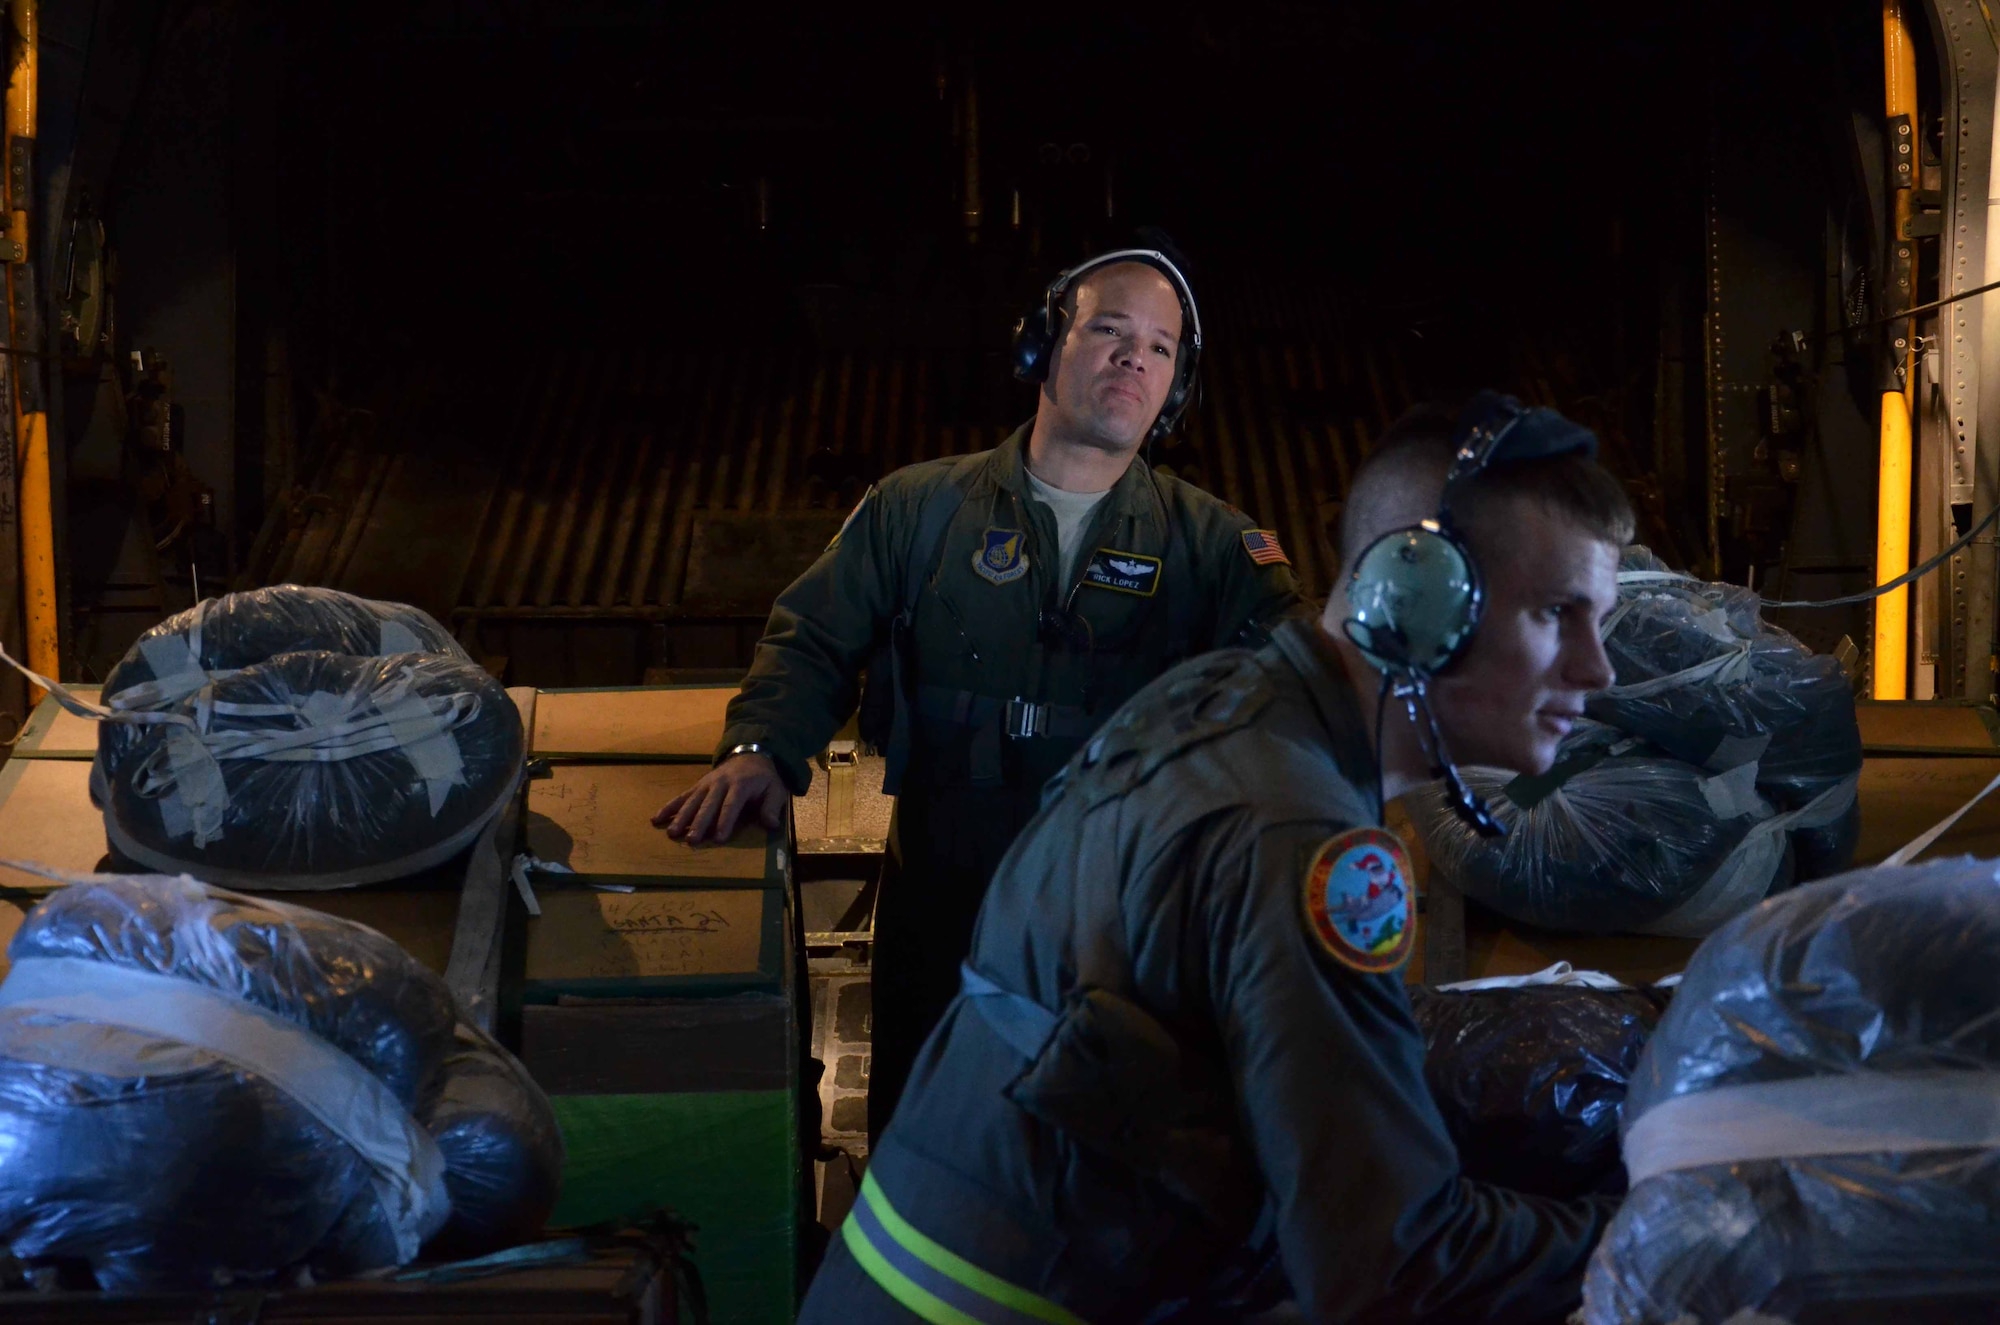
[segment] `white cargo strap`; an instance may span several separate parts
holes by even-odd
[[[538,918],[542,913],[532,880],[533,873],[562,874],[575,874],[571,866],[558,862],[544,861],[530,852],[515,853],[510,865],[509,875],[529,915]]]
[[[1526,975],[1487,977],[1451,983],[1437,987],[1440,992],[1475,992],[1540,987],[1572,986],[1608,991],[1623,990],[1631,987],[1604,972],[1575,969],[1568,961],[1559,961],[1550,966]]]
[[[1735,684],[1747,678],[1754,640],[1743,638],[1731,627],[1726,609],[1715,607],[1699,614],[1692,623],[1712,638],[1730,646],[1728,650],[1693,667],[1647,680],[1609,687],[1603,694],[1614,699],[1641,699],[1707,680],[1719,684]],[[1675,583],[1700,585],[1704,582],[1678,572],[1628,571],[1616,575],[1619,587]],[[1624,599],[1599,628],[1601,638],[1608,639],[1623,619],[1646,596],[1642,595]]]
[[[452,787],[466,784],[462,754],[452,731],[477,713],[478,699],[466,694],[426,697],[412,693],[410,668],[360,701],[348,693],[314,692],[295,705],[220,703],[202,694],[209,682],[182,636],[163,636],[147,643],[170,642],[178,647],[203,684],[175,692],[174,700],[194,697],[195,715],[114,706],[147,687],[132,687],[111,698],[111,706],[90,703],[17,661],[0,648],[0,659],[48,692],[65,709],[87,720],[176,727],[132,780],[135,793],[159,801],[163,827],[171,838],[191,837],[198,848],[220,838],[229,799],[220,761],[250,759],[274,762],[334,762],[400,749],[425,785],[432,815],[438,814]],[[213,731],[210,726],[215,716],[298,718],[305,725],[292,729]]]
[[[370,1167],[377,1197],[395,1235],[400,1261],[407,1262],[448,1217],[451,1205],[444,1183],[445,1161],[433,1140],[383,1082],[342,1051],[306,1029],[233,995],[176,977],[76,957],[24,957],[16,960],[0,989],[0,1007],[121,1028],[195,1047],[268,1081],[352,1147]]]
[[[1996,776],[1971,797],[1940,821],[1885,859],[1882,864],[1889,866],[1899,866],[1907,864],[1929,847],[2000,785],[2000,776]]]
[[[1631,1187],[1661,1173],[1745,1162],[1880,1153],[1903,1154],[1966,1148],[2000,1148],[2000,1073],[1989,1071],[1940,1072],[1904,1075],[1857,1071],[1839,1075],[1733,1085],[1666,1099],[1642,1113],[1626,1127],[1622,1144]]]
[[[1784,834],[1794,830],[1825,827],[1837,821],[1854,803],[1859,781],[1858,771],[1839,781],[1799,808],[1756,823],[1700,888],[1661,919],[1637,927],[1638,932],[1679,937],[1702,937],[1764,898],[1785,850]],[[1704,785],[1704,792],[1713,800],[1716,791]],[[1725,783],[1727,775],[1708,782]]]

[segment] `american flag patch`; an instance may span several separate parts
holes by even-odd
[[[1242,531],[1242,541],[1252,561],[1258,565],[1291,564],[1289,557],[1283,550],[1274,531],[1255,529]]]

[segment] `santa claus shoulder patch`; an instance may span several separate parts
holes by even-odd
[[[1348,968],[1366,974],[1383,974],[1400,968],[1412,953],[1415,934],[1415,892],[1406,850],[1394,834],[1375,828],[1357,828],[1334,836],[1317,849],[1306,871],[1303,891],[1307,921],[1314,938],[1331,957]]]

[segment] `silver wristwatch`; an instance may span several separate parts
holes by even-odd
[[[769,757],[769,752],[761,743],[753,742],[737,744],[729,750],[721,757],[724,760],[745,754],[757,754]]]

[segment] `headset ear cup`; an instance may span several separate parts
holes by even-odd
[[[1016,326],[1012,347],[1013,373],[1017,380],[1030,383],[1040,383],[1047,379],[1052,346],[1048,314],[1045,307],[1036,307],[1023,316]]]
[[[1189,411],[1198,407],[1201,399],[1200,381],[1194,370],[1194,364],[1190,363],[1184,368],[1177,367],[1177,379],[1164,401],[1159,414],[1147,438],[1152,441],[1161,440],[1174,431]]]
[[[1364,549],[1350,575],[1346,593],[1352,617],[1344,626],[1346,633],[1380,671],[1402,676],[1435,676],[1466,653],[1483,609],[1483,590],[1469,548],[1451,534],[1417,526],[1391,532]]]

